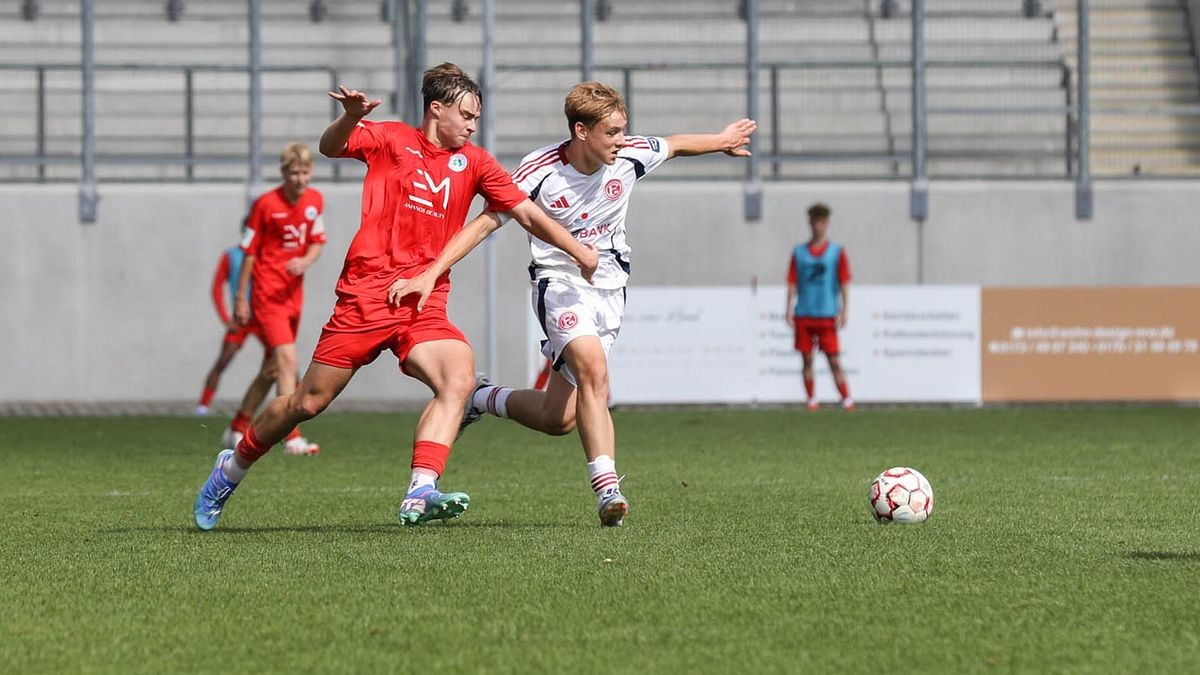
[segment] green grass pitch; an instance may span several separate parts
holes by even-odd
[[[772,410],[617,411],[618,470],[633,506],[623,529],[600,529],[576,437],[550,438],[492,418],[473,427],[456,448],[442,487],[471,493],[472,508],[458,521],[408,530],[394,516],[406,478],[414,415],[328,414],[305,427],[324,449],[313,459],[268,454],[234,495],[216,532],[200,533],[191,527],[190,505],[214,458],[222,421],[185,418],[0,419],[0,672],[474,672],[501,673],[1194,672],[1200,659],[1200,414],[1194,409],[1086,409],[786,411]],[[911,465],[929,476],[937,497],[933,518],[921,526],[876,525],[867,510],[867,484],[882,468]]]

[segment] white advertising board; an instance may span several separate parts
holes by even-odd
[[[794,335],[785,319],[785,286],[744,287],[636,287],[629,289],[624,325],[609,358],[613,403],[721,403],[796,402],[804,400],[800,355],[793,349]],[[932,402],[979,402],[981,393],[980,358],[980,288],[975,286],[853,286],[850,291],[848,324],[840,333],[842,360],[853,396],[857,401]],[[838,398],[825,358],[818,354],[815,372],[818,399],[829,402]],[[531,316],[530,343],[536,346],[544,336]],[[542,365],[540,355],[533,351],[530,360],[531,379]]]

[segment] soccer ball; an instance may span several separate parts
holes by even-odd
[[[886,470],[874,479],[869,490],[869,505],[873,514],[878,522],[922,523],[933,513],[934,503],[934,494],[927,478],[915,469],[904,467],[895,467]]]

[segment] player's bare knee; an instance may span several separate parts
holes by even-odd
[[[456,401],[466,401],[472,394],[476,386],[474,375],[469,371],[464,371],[447,378],[437,394]]]
[[[289,400],[289,406],[294,414],[306,420],[314,418],[326,409],[331,401],[330,397],[318,393],[297,391]]]

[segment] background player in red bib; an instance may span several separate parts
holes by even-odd
[[[218,357],[206,377],[203,391],[196,408],[196,415],[206,416],[222,375],[249,336],[253,335],[262,342],[255,325],[238,326],[230,311],[234,301],[244,255],[239,244],[229,247],[221,255],[211,283],[211,296],[218,316],[225,329]],[[274,379],[263,382],[256,381],[250,390],[262,390],[258,397],[258,404],[264,399]],[[240,230],[244,237],[247,218],[243,218]]]
[[[837,330],[846,324],[847,287],[852,277],[844,247],[827,239],[831,212],[828,206],[818,203],[810,207],[808,214],[811,233],[810,241],[795,246],[788,269],[788,289],[785,313],[795,332],[795,347],[803,357],[803,376],[809,410],[818,410],[813,373],[814,345],[818,346],[827,358],[845,410],[853,410],[854,406],[839,356],[840,351]]]
[[[274,373],[277,394],[289,397],[297,387],[297,359],[295,345],[303,302],[303,274],[320,256],[326,241],[322,194],[310,186],[314,156],[305,144],[293,143],[285,147],[280,156],[281,185],[259,197],[252,206],[241,247],[245,257],[239,278],[234,317],[240,325],[255,325],[270,353],[264,361],[262,375]],[[228,434],[238,442],[261,399],[255,400],[249,391],[231,425]],[[311,455],[319,451],[319,447],[301,436],[298,427],[292,427],[286,437],[285,450],[288,454]],[[251,289],[248,303],[246,289]]]
[[[423,80],[424,116],[420,129],[397,121],[375,123],[362,119],[381,102],[343,87],[329,95],[342,104],[345,112],[324,131],[319,148],[326,156],[356,158],[368,165],[363,187],[361,225],[348,250],[336,291],[338,299],[299,389],[291,396],[277,398],[258,416],[235,451],[222,451],[194,506],[195,521],[202,530],[214,527],[228,498],[252,465],[295,424],[318,414],[345,388],[357,369],[373,361],[385,349],[395,354],[404,373],[426,384],[434,395],[415,427],[410,485],[398,512],[405,525],[456,517],[466,509],[470,500],[465,493],[442,493],[437,487],[475,381],[473,352],[462,333],[448,320],[446,309],[450,287],[449,268],[439,257],[455,234],[462,230],[473,197],[482,194],[491,209],[508,213],[532,233],[562,248],[576,261],[588,279],[597,266],[596,252],[581,244],[531,203],[494,158],[468,141],[476,129],[482,105],[479,87],[457,65],[445,63],[426,71]],[[416,280],[430,291],[417,297],[404,297],[396,292]],[[493,216],[484,215],[473,220],[490,222]]]

